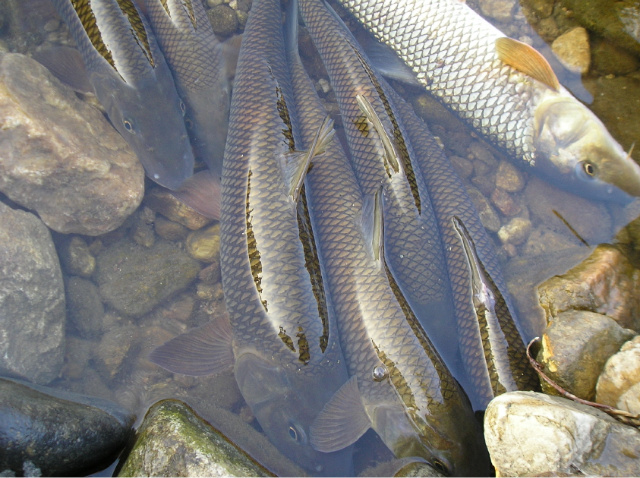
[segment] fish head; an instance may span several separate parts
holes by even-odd
[[[534,130],[534,145],[536,153],[535,167],[552,182],[579,195],[589,198],[621,203],[628,203],[635,197],[640,196],[640,168],[613,138],[604,125],[590,110],[572,97],[554,95],[540,103],[535,113]]]
[[[142,164],[148,177],[158,184],[173,190],[177,189],[185,179],[193,174],[194,158],[183,118],[185,107],[175,91],[175,87],[171,78],[165,79],[162,75],[141,77],[133,86],[112,75],[103,75],[92,80],[96,94],[105,109],[110,121],[131,147]],[[159,103],[155,98],[164,98]]]
[[[332,391],[343,382],[335,380],[344,379],[339,368],[328,367],[325,371],[319,370],[317,374],[307,374],[302,372],[298,366],[290,367],[264,358],[257,352],[246,352],[237,357],[234,370],[239,389],[260,425],[270,440],[283,454],[315,476],[349,476],[352,472],[351,447],[336,452],[326,453],[317,451],[311,446],[309,438],[309,427],[324,405],[327,390]]]
[[[432,413],[422,414],[415,409],[402,410],[398,407],[379,407],[375,415],[375,428],[385,443],[392,444],[392,450],[397,458],[410,457],[422,457],[435,469],[446,476],[487,476],[490,469],[488,453],[484,443],[481,430],[469,407],[463,410],[451,409],[451,402],[437,414]]]

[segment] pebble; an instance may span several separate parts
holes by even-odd
[[[180,241],[185,239],[190,231],[183,225],[165,218],[162,216],[157,216],[154,223],[154,229],[158,236],[169,241]]]
[[[526,241],[532,228],[531,222],[527,219],[519,217],[515,217],[506,224],[501,227],[498,232],[498,236],[503,244],[507,244],[520,245]]]
[[[218,4],[208,11],[208,13],[214,33],[224,37],[230,36],[238,30],[238,19],[235,10],[228,5],[224,4]]]
[[[0,201],[0,367],[38,383],[47,384],[58,376],[64,361],[66,311],[63,279],[58,257],[49,231],[40,219],[28,212],[10,207]]]
[[[497,476],[638,476],[640,472],[640,431],[619,422],[598,410],[566,399],[533,392],[517,392],[504,393],[489,403],[484,418],[485,438]]]
[[[97,287],[93,282],[77,276],[73,276],[68,279],[66,289],[67,307],[69,323],[78,333],[80,337],[92,339],[98,338],[103,333],[103,325],[104,309],[100,295]]]
[[[204,216],[185,204],[181,202],[167,189],[156,187],[147,192],[144,199],[144,204],[154,211],[164,216],[170,220],[181,224],[191,230],[196,230],[201,228],[210,223],[212,220]]]
[[[189,255],[193,258],[200,261],[210,263],[219,260],[220,252],[220,226],[218,222],[212,225],[190,233],[186,240],[186,249]]]
[[[95,258],[90,251],[86,242],[82,237],[73,235],[66,240],[62,241],[62,243],[58,248],[61,264],[69,274],[87,278],[91,277],[95,269]]]
[[[138,334],[138,330],[134,325],[127,323],[123,323],[116,327],[112,327],[104,333],[99,343],[95,349],[93,359],[93,365],[106,383],[110,383],[121,371],[125,365],[127,356],[136,340]]]
[[[4,474],[10,471],[21,476],[83,476],[109,464],[125,445],[135,417],[117,404],[99,398],[80,395],[17,381],[0,378],[0,473],[4,476],[16,476]]]
[[[115,229],[138,207],[144,192],[144,170],[133,151],[100,111],[79,99],[73,90],[62,84],[35,60],[20,54],[1,54],[0,59],[0,128],[3,132],[0,138],[0,190],[18,204],[35,211],[46,225],[57,232],[99,235]]]
[[[542,337],[542,345],[538,358],[548,376],[566,390],[583,399],[593,401],[595,397],[596,384],[607,360],[621,348],[622,344],[634,336],[633,331],[621,327],[612,319],[604,315],[586,311],[572,310],[557,315],[549,324]],[[558,393],[543,381],[542,391],[552,394]]]
[[[467,191],[477,210],[482,223],[487,230],[495,233],[500,229],[501,225],[500,219],[497,213],[483,194],[477,188],[469,187]]]
[[[478,3],[483,15],[494,19],[498,21],[505,22],[511,20],[515,4],[513,0],[479,0]]]
[[[511,194],[501,189],[497,188],[492,191],[491,200],[495,207],[506,217],[512,217],[522,212],[523,208],[521,201]]]
[[[95,277],[102,297],[112,307],[122,314],[134,317],[139,317],[147,313],[169,297],[185,289],[195,278],[201,269],[200,265],[185,252],[172,243],[162,240],[156,241],[152,248],[144,248],[125,238],[117,242],[100,253],[97,258],[97,269]]]
[[[588,31],[582,27],[575,27],[556,38],[551,45],[552,50],[560,60],[568,69],[577,73],[584,74],[589,71],[591,56]]]
[[[607,362],[603,371],[598,380],[596,388],[596,402],[611,406],[635,414],[640,414],[640,335],[636,335],[633,339],[623,344],[619,352],[613,355]]]
[[[514,166],[510,161],[499,161],[498,169],[496,175],[496,187],[508,192],[513,193],[521,191],[524,188],[525,184],[523,173]]]

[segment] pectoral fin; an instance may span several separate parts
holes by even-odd
[[[341,387],[324,407],[310,428],[310,442],[313,448],[319,451],[328,453],[340,450],[356,442],[371,426],[371,422],[365,410],[357,384],[355,375]]]
[[[153,350],[149,357],[151,361],[172,372],[195,376],[213,375],[228,370],[233,366],[232,331],[227,318],[225,317],[191,330],[184,334],[178,336]]]
[[[384,127],[380,119],[368,99],[362,95],[356,95],[356,101],[362,113],[371,123],[376,131],[383,145],[385,152],[385,162],[388,168],[392,169],[396,173],[400,171],[400,168],[398,160],[399,156],[393,144],[393,141]]]
[[[374,260],[379,263],[383,259],[384,249],[384,225],[382,197],[383,191],[381,185],[374,195],[366,197],[363,203],[362,222],[365,241],[368,246],[371,255]]]
[[[549,64],[542,54],[532,47],[524,43],[508,37],[500,37],[495,42],[496,50],[499,58],[506,64],[520,71],[545,84],[554,90],[559,91],[560,85],[557,77]]]
[[[305,152],[298,152],[289,154],[285,158],[284,176],[287,181],[289,194],[296,203],[306,174],[309,169],[312,159],[325,151],[334,134],[333,121],[327,116],[319,128],[309,149]]]
[[[69,86],[77,92],[84,94],[90,93],[93,94],[94,90],[89,79],[82,56],[78,50],[74,48],[62,46],[57,46],[34,52],[33,58],[44,66],[55,76],[61,81]]]
[[[179,189],[169,192],[180,201],[206,217],[213,219],[219,220],[220,216],[222,193],[220,178],[215,175],[208,170],[203,170],[184,180]]]

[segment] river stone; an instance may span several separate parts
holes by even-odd
[[[67,309],[70,323],[75,327],[81,337],[91,339],[99,337],[103,330],[103,325],[104,309],[97,286],[91,281],[79,277],[71,276],[67,282],[66,292],[67,302]]]
[[[105,400],[6,379],[0,378],[0,472],[9,470],[20,475],[29,471],[41,473],[26,476],[79,476],[105,468],[125,444],[135,417],[117,404]]]
[[[36,211],[46,225],[57,232],[99,235],[115,229],[138,207],[144,192],[144,171],[137,158],[125,141],[97,109],[79,100],[73,91],[50,74],[47,69],[34,60],[19,54],[2,54],[0,58],[0,149],[3,153],[0,157],[0,190],[18,204]]]
[[[601,411],[566,399],[533,392],[518,391],[503,394],[493,399],[488,405],[484,419],[485,438],[492,462],[496,469],[496,476],[639,476],[640,470],[640,430],[622,424]]]
[[[91,253],[87,244],[84,239],[79,236],[74,236],[64,239],[58,249],[62,266],[69,274],[87,278],[91,277],[95,269],[95,258]]]
[[[212,221],[204,216],[182,202],[168,190],[164,188],[156,187],[151,190],[146,194],[144,202],[147,207],[173,221],[183,225],[192,230],[198,230]]]
[[[0,367],[38,383],[46,384],[58,376],[64,361],[64,333],[66,313],[64,286],[58,258],[49,230],[35,215],[21,210],[15,210],[0,202]]]
[[[139,317],[147,313],[172,295],[183,290],[190,284],[200,271],[199,263],[173,243],[162,240],[157,240],[151,248],[145,248],[128,239],[124,238],[102,251],[97,258],[96,280],[101,295],[106,302],[120,313],[134,317]]]
[[[597,381],[608,359],[620,349],[621,345],[635,335],[631,330],[621,328],[613,319],[606,316],[586,311],[568,311],[560,314],[552,320],[542,337],[542,346],[538,356],[548,376],[566,390],[583,399],[593,401]],[[558,393],[543,381],[543,391],[553,394]]]
[[[581,74],[585,74],[589,71],[591,56],[589,41],[589,36],[585,28],[580,27],[576,27],[564,33],[554,40],[551,46],[552,50],[564,65],[570,70]]]
[[[616,246],[601,243],[587,259],[564,274],[552,277],[538,287],[539,299],[549,321],[561,312],[573,309],[591,311],[606,315],[617,321],[622,327],[640,331],[640,271],[635,268],[623,252]]]
[[[621,347],[620,351],[611,357],[607,362],[604,370],[598,380],[596,391],[596,402],[608,405],[635,414],[640,414],[640,336],[636,336]]]
[[[221,433],[198,417],[192,409],[179,400],[164,400],[152,406],[147,413],[137,435],[136,440],[117,476],[210,476],[214,477],[231,476],[274,476],[230,441]]]
[[[190,256],[195,259],[204,262],[211,263],[219,260],[220,254],[220,224],[216,223],[212,225],[190,233],[186,240],[186,249]]]

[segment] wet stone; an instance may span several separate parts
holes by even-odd
[[[80,277],[70,277],[66,286],[68,316],[70,323],[82,338],[97,338],[102,334],[103,328],[104,307],[98,289],[94,283]]]
[[[119,241],[99,254],[97,260],[96,280],[102,297],[108,304],[121,313],[130,316],[139,317],[147,313],[174,294],[183,290],[190,284],[200,271],[200,265],[185,252],[172,243],[161,240],[156,242],[151,248],[144,248],[125,238]]]
[[[583,399],[593,401],[597,381],[608,359],[619,350],[622,344],[633,337],[633,331],[621,327],[612,319],[606,316],[586,311],[568,311],[560,314],[551,321],[542,337],[542,345],[538,358],[548,376],[566,390]],[[550,394],[558,393],[543,381],[543,391]]]
[[[236,32],[238,28],[238,19],[235,11],[228,5],[220,4],[215,6],[208,12],[212,27],[215,33],[221,36],[229,36]]]
[[[548,322],[560,313],[571,309],[591,311],[606,315],[618,322],[620,326],[640,331],[640,273],[618,247],[601,243],[587,259],[564,274],[550,278],[538,287],[539,303],[545,311]]]
[[[46,384],[58,376],[64,360],[64,333],[66,314],[64,286],[59,261],[49,230],[35,215],[21,210],[14,210],[0,202],[0,308],[1,312],[0,329],[0,367],[38,383]]]
[[[503,244],[508,244],[519,245],[525,242],[527,239],[531,230],[531,223],[528,219],[517,217],[511,220],[506,224],[502,226],[498,232],[498,236]]]
[[[147,413],[137,435],[137,439],[119,471],[117,476],[274,476],[231,442],[224,435],[197,416],[190,407],[177,400],[164,400],[153,405]],[[176,459],[175,450],[180,450],[180,459]]]
[[[114,379],[121,371],[126,364],[127,355],[130,351],[138,335],[138,330],[135,326],[128,324],[121,324],[120,326],[111,328],[103,335],[95,350],[93,362],[96,369],[103,379],[107,383]]]
[[[146,193],[144,204],[154,211],[163,215],[170,220],[183,225],[189,229],[194,230],[200,229],[211,222],[212,220],[200,214],[193,209],[178,200],[169,190],[162,188],[155,188]]]
[[[473,165],[471,161],[465,158],[459,156],[451,155],[449,159],[459,176],[463,179],[467,179],[472,175],[473,171]]]
[[[617,421],[599,410],[561,398],[533,392],[511,392],[500,395],[489,403],[484,418],[485,438],[497,476],[638,476],[640,472],[640,431]]]
[[[66,271],[70,274],[86,278],[91,277],[95,269],[95,258],[91,253],[85,240],[79,236],[72,236],[70,239],[63,241],[58,250],[61,264]]]
[[[190,231],[183,225],[173,221],[171,221],[161,216],[157,216],[154,225],[155,231],[160,237],[169,241],[179,241],[184,240]]]
[[[220,225],[217,223],[189,234],[186,241],[186,247],[187,251],[192,258],[204,262],[213,262],[218,260],[220,255]]]
[[[588,73],[590,67],[591,55],[589,40],[589,36],[586,30],[581,27],[576,27],[564,33],[554,40],[551,46],[552,50],[564,65],[570,70],[582,74]]]
[[[517,200],[515,196],[501,189],[496,188],[491,195],[491,200],[494,205],[504,216],[511,217],[523,212],[523,208],[521,201]]]
[[[468,193],[477,210],[482,223],[487,230],[491,232],[497,232],[501,225],[500,219],[497,213],[483,194],[477,188],[468,188]]]
[[[79,476],[105,468],[125,444],[135,417],[117,404],[105,400],[32,385],[27,383],[0,378],[0,472],[12,471],[20,476]]]
[[[562,250],[573,248],[580,243],[576,239],[556,232],[545,226],[540,226],[532,231],[523,247],[523,254],[526,256],[535,256]]]
[[[545,18],[549,17],[553,11],[554,0],[521,0],[521,4],[523,8],[529,8],[536,12],[540,17]]]
[[[622,345],[619,352],[614,355],[607,361],[604,371],[599,377],[596,389],[596,402],[608,405],[635,414],[640,414],[640,335]]]
[[[621,48],[617,47],[610,42],[602,39],[597,39],[592,44],[592,69],[604,75],[610,74],[617,75],[625,75],[636,71],[640,66],[640,59],[635,55]]]
[[[0,128],[4,132],[0,137],[0,190],[15,202],[29,209],[35,210],[46,225],[57,232],[99,235],[117,228],[138,206],[144,193],[144,171],[137,158],[125,141],[97,109],[80,100],[70,88],[62,84],[37,62],[25,56],[17,54],[3,54],[0,58]]]
[[[500,161],[496,175],[496,187],[508,192],[512,193],[520,191],[524,188],[525,184],[524,180],[523,173],[508,161]]]
[[[505,22],[512,19],[512,12],[515,6],[514,0],[479,0],[478,3],[480,7],[481,11],[484,16],[492,18],[499,21]]]

